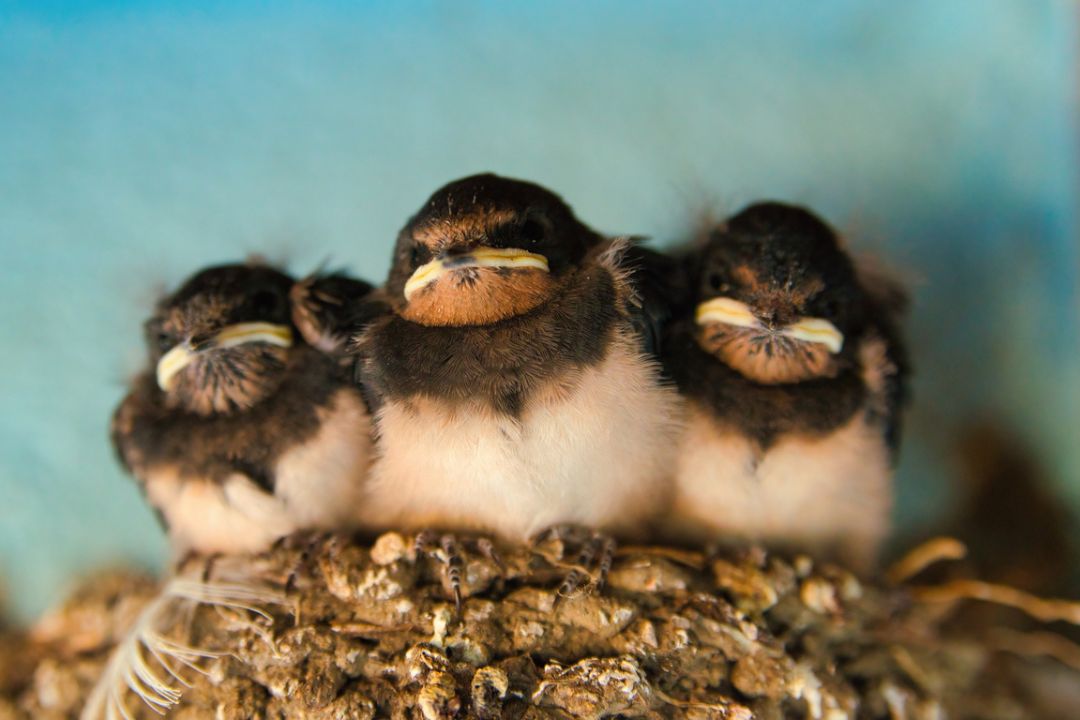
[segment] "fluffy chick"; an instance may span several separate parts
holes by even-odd
[[[380,455],[372,470],[365,502],[366,522],[376,526],[473,530],[521,541],[550,526],[573,524],[631,537],[641,536],[665,498],[679,423],[678,394],[661,380],[661,368],[649,351],[650,305],[640,303],[639,266],[649,254],[623,240],[606,239],[583,224],[557,195],[535,184],[491,175],[479,175],[452,182],[435,193],[400,232],[385,292],[394,312],[376,321],[358,339],[358,374],[376,400]]]
[[[113,417],[112,438],[121,463],[134,475],[166,528],[177,558],[192,552],[203,554],[255,552],[298,530],[344,528],[356,523],[372,449],[370,416],[361,394],[338,362],[304,342],[292,322],[289,295],[295,281],[280,271],[258,264],[236,264],[204,269],[160,301],[145,326],[150,368],[139,376]]]
[[[906,387],[907,365],[895,325],[903,294],[882,279],[873,286],[863,283],[833,230],[806,209],[770,202],[752,205],[722,224],[689,259],[692,301],[671,327],[664,362],[689,404],[687,427],[677,454],[674,505],[667,526],[669,534],[683,539],[749,541],[846,560],[864,569],[871,567],[890,528],[893,464],[899,436],[900,410]]]

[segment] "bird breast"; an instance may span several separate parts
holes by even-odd
[[[577,523],[616,531],[633,527],[654,511],[664,495],[679,424],[679,399],[673,390],[658,383],[658,368],[638,352],[636,340],[627,335],[617,335],[603,360],[594,365],[566,371],[529,395],[518,418],[498,412],[482,402],[456,402],[419,396],[390,401],[381,408],[377,418],[380,449],[369,483],[369,494],[364,504],[370,523],[377,527],[464,527],[493,533],[517,541],[555,523]]]
[[[706,409],[696,406],[691,409],[678,454],[673,508],[668,525],[670,535],[696,541],[726,537],[761,542],[770,545],[801,547],[809,551],[851,548],[847,559],[863,567],[872,562],[878,546],[888,532],[892,498],[892,473],[888,450],[881,429],[866,410],[858,412],[846,423],[822,436],[792,432],[780,437],[765,450],[737,430],[719,425]]]

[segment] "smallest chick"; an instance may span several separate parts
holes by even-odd
[[[670,328],[664,362],[690,407],[677,461],[673,512],[668,522],[669,533],[683,539],[760,542],[767,546],[844,560],[857,569],[870,570],[890,527],[893,463],[899,437],[900,410],[906,387],[907,365],[896,327],[902,293],[885,281],[866,287],[832,229],[808,210],[773,202],[750,205],[714,231],[705,246],[688,259],[692,301]]]
[[[121,462],[135,477],[168,532],[175,555],[260,552],[279,539],[300,530],[349,528],[358,516],[372,446],[370,413],[342,364],[303,341],[293,322],[290,295],[295,280],[278,270],[260,264],[235,264],[204,269],[159,303],[145,326],[150,368],[139,376],[113,417],[112,438]]]

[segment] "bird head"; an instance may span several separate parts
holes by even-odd
[[[160,301],[153,316],[145,324],[146,337],[158,384],[169,405],[204,415],[223,413],[250,408],[274,391],[283,379],[289,350],[295,339],[290,317],[289,292],[294,280],[279,271],[258,264],[236,264],[209,268],[194,275],[175,292]]]
[[[852,262],[839,244],[835,233],[821,220],[805,209],[768,201],[747,207],[715,230],[701,252],[697,275],[695,316],[700,346],[752,380],[767,384],[789,383],[836,375],[846,340],[861,326],[861,296]]]
[[[386,289],[397,312],[407,320],[429,326],[486,325],[528,312],[553,296],[562,280],[600,238],[577,219],[569,207],[556,194],[531,183],[485,174],[459,179],[438,190],[400,232]]]

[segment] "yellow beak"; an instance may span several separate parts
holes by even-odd
[[[718,323],[748,328],[765,328],[746,304],[731,298],[717,297],[702,303],[696,308],[695,319],[698,325]],[[820,318],[804,317],[778,331],[780,335],[802,341],[823,344],[834,354],[839,353],[843,346],[844,337],[836,327],[828,321]]]
[[[231,348],[244,344],[261,342],[282,347],[290,347],[293,341],[292,332],[288,326],[261,322],[249,322],[226,326],[198,349],[193,348],[188,341],[172,348],[161,357],[156,368],[157,383],[162,390],[168,391],[175,376],[194,360],[200,353],[213,349]]]
[[[521,249],[513,248],[500,248],[480,247],[465,255],[437,258],[417,268],[405,284],[404,295],[407,301],[419,290],[434,282],[443,275],[454,270],[469,268],[488,268],[537,269],[545,272],[549,271],[548,261],[544,256]]]
[[[760,322],[747,305],[734,299],[723,297],[716,297],[698,305],[695,316],[697,324],[702,325],[713,323],[719,323],[749,328],[760,327]]]
[[[783,329],[780,334],[802,341],[823,344],[834,354],[839,353],[843,346],[844,337],[834,325],[826,320],[818,318],[800,318],[799,320]]]

